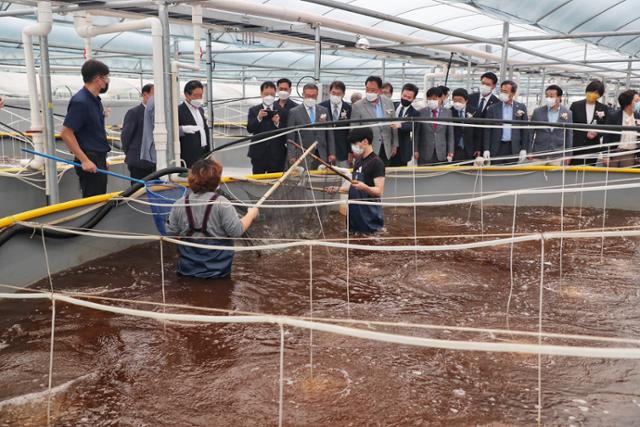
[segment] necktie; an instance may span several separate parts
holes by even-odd
[[[405,112],[405,108],[403,107],[402,106],[399,113],[399,117],[404,117]]]
[[[334,121],[337,121],[339,118],[339,111],[337,107],[335,107],[333,113],[333,117]]]
[[[480,106],[479,107],[479,111],[482,113],[484,109],[485,102],[485,98],[483,98],[485,97],[481,98]]]
[[[315,123],[315,110],[312,108],[311,108],[308,110],[309,112],[310,123]]]
[[[433,110],[432,111],[432,117],[435,119],[437,119],[437,110],[435,109]],[[435,121],[433,124],[433,130],[435,131],[437,128],[437,124]]]
[[[460,138],[458,144],[458,145],[460,149],[464,149],[464,131],[460,132]],[[460,118],[464,118],[464,110],[460,110],[459,112],[458,110],[458,117]]]

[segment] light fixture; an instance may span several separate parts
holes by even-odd
[[[355,46],[357,48],[365,50],[370,48],[370,43],[368,39],[359,35],[357,35],[357,40]]]

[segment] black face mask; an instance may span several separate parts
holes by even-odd
[[[105,87],[100,89],[100,94],[103,94],[107,92],[109,87],[109,83],[107,83]]]
[[[402,106],[407,107],[411,105],[412,103],[412,101],[405,99],[401,99],[400,101],[402,105]]]

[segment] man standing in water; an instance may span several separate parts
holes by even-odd
[[[384,193],[385,169],[384,163],[375,153],[372,145],[373,133],[370,128],[358,128],[351,131],[348,138],[355,159],[353,167],[353,180],[348,190],[348,200],[362,200],[370,202],[379,202]],[[361,233],[374,233],[382,229],[384,225],[383,207],[379,205],[361,204],[349,204],[348,218],[349,222],[349,231]],[[339,187],[329,187],[327,191],[334,192],[340,191]]]

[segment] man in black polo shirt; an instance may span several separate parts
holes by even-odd
[[[88,60],[82,65],[81,72],[85,86],[71,97],[64,122],[61,137],[69,149],[75,155],[75,161],[81,163],[82,167],[75,167],[78,176],[83,198],[106,193],[107,185],[107,175],[96,172],[97,168],[107,169],[106,157],[111,148],[107,142],[105,127],[104,111],[99,94],[105,93],[108,89],[109,83],[109,68],[102,62],[95,60]]]
[[[351,131],[348,138],[355,159],[353,167],[353,180],[348,190],[348,200],[362,200],[370,202],[379,202],[384,193],[385,169],[384,163],[375,153],[372,145],[373,135],[371,128],[356,128]],[[383,207],[379,205],[361,204],[349,204],[349,210],[348,215],[350,232],[365,233],[374,233],[382,229],[384,225]],[[328,187],[326,191],[333,192],[340,191],[339,187]]]

